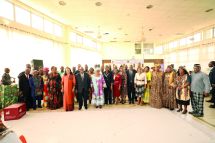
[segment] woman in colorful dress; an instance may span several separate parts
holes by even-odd
[[[183,111],[182,113],[182,114],[186,114],[187,112],[187,107],[190,103],[190,88],[189,90],[190,82],[191,82],[189,74],[185,68],[183,67],[179,67],[179,69],[177,73],[178,75],[175,82],[176,92],[176,101],[179,106],[179,109],[176,111],[179,112]],[[184,106],[184,110],[183,110],[182,105]]]
[[[147,65],[144,69],[144,71],[146,75],[147,82],[144,94],[143,101],[143,105],[145,102],[145,104],[149,103],[150,91],[150,82],[151,84],[152,72],[151,74],[150,69]]]
[[[51,68],[51,73],[49,75],[48,91],[49,94],[48,107],[52,110],[60,108],[62,106],[61,103],[62,99],[63,101],[62,97],[61,88],[61,78],[57,71],[57,68],[53,66]]]
[[[121,97],[121,102],[122,104],[126,103],[127,88],[127,75],[125,71],[125,69],[122,65],[120,68],[120,70],[119,74],[121,75],[122,81],[121,89],[120,93]]]
[[[63,107],[65,111],[73,111],[74,109],[74,96],[75,86],[76,82],[75,77],[70,68],[66,66],[65,73],[62,78],[62,93],[64,93],[63,100]]]
[[[115,103],[116,104],[120,103],[119,102],[120,93],[121,89],[122,81],[121,75],[120,75],[118,70],[116,69],[115,67],[114,72],[113,81],[114,79],[113,88],[113,95]]]
[[[164,72],[160,71],[161,66],[159,65],[155,65],[155,70],[152,74],[151,84],[150,97],[150,106],[156,108],[162,108],[162,101],[163,89],[162,91],[163,85],[163,73]]]
[[[166,70],[166,71],[164,75],[164,84],[163,91],[162,102],[163,106],[170,109],[170,110],[174,110],[174,109],[176,106],[176,97],[175,92],[174,83],[176,79],[176,74],[173,70],[173,67],[170,65],[169,65]]]
[[[138,100],[137,104],[140,105],[144,94],[144,89],[146,88],[147,80],[145,72],[142,72],[142,68],[140,67],[138,67],[137,72],[135,75],[134,81],[136,92],[136,96]]]
[[[92,96],[92,104],[96,106],[96,108],[102,108],[102,107],[104,104],[104,97],[103,88],[107,87],[106,86],[106,84],[103,76],[100,72],[100,67],[97,66],[95,69],[95,74],[91,76],[92,80],[91,82],[91,86],[93,91]]]
[[[43,81],[43,107],[45,107],[45,109],[48,105],[49,96],[48,93],[48,89],[49,75],[49,69],[48,68],[44,68],[43,71],[42,79]]]

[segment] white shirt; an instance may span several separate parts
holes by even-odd
[[[140,74],[138,73],[135,74],[134,83],[137,85],[142,85],[147,84],[147,82],[146,73],[144,72]]]

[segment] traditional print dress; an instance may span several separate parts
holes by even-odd
[[[121,94],[120,93],[121,96],[122,101],[124,101],[126,100],[127,90],[127,74],[125,73],[121,73],[122,83],[121,88],[121,92],[120,90]]]
[[[43,83],[43,106],[46,107],[47,107],[49,98],[48,91],[48,87],[49,77],[47,75],[43,75],[42,77]]]
[[[63,101],[63,106],[65,111],[70,111],[74,110],[74,93],[73,89],[74,89],[76,82],[75,77],[72,73],[71,75],[64,75],[62,78],[63,92],[64,90],[63,94],[64,92]]]
[[[92,75],[91,85],[93,89],[92,100],[92,104],[98,106],[102,106],[104,103],[104,97],[103,88],[107,86],[106,85],[103,75],[101,75],[98,77],[97,77],[94,75]]]
[[[48,85],[49,89],[49,94],[48,107],[53,110],[58,108],[62,107],[62,103],[63,99],[62,100],[61,85],[61,78],[59,74],[58,73],[56,74],[51,73],[49,76],[49,81]]]
[[[151,85],[150,81],[151,83],[152,73],[151,72],[147,72],[146,74],[147,84],[144,94],[144,98],[143,99],[144,103],[149,103],[150,95],[150,83]]]
[[[177,104],[182,105],[189,105],[190,103],[190,91],[189,86],[184,87],[184,85],[188,83],[190,83],[190,78],[189,76],[185,74],[186,75],[181,76],[177,76],[176,80],[175,84],[176,82],[176,98]],[[182,89],[179,89],[179,87],[183,87]]]
[[[174,72],[170,72],[172,73],[165,73],[164,76],[164,84],[163,91],[162,102],[163,106],[170,109],[174,109],[176,106],[176,94],[174,86],[174,83],[176,79],[176,73]]]
[[[120,89],[119,88],[121,87],[122,83],[122,79],[120,74],[116,74],[118,75],[114,75],[114,79],[113,88],[113,96],[116,97],[120,97]]]
[[[150,96],[150,106],[156,108],[162,108],[162,103],[163,87],[163,72],[159,71],[160,72],[153,72],[152,75],[151,85]]]
[[[147,84],[147,80],[146,75],[145,73],[139,73],[141,74],[137,73],[135,75],[134,82],[136,86],[136,97],[143,97],[144,93],[144,85]]]

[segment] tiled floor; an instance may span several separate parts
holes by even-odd
[[[215,143],[215,128],[204,121],[198,119],[188,114],[184,115],[175,111],[170,111],[166,109],[155,109],[148,106],[143,106],[131,105],[125,104],[127,105],[117,105],[107,106],[102,109],[96,109],[92,106],[87,110],[78,111],[76,106],[76,110],[72,112],[65,112],[61,109],[53,111],[45,110],[29,111],[22,119],[15,121],[11,121],[5,122],[8,127],[13,130],[19,135],[24,134],[29,143],[85,143],[127,143],[135,142],[136,143],[187,143]],[[206,111],[206,115],[203,119],[211,121],[213,120],[212,115],[214,111]]]
[[[215,127],[215,108],[209,108],[210,103],[206,102],[204,104],[204,117],[197,118],[199,119],[210,125]],[[210,99],[212,97],[208,97],[204,99],[206,100],[205,101]]]

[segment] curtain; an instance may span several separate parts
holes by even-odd
[[[7,28],[9,27],[0,26],[0,52],[1,50],[0,60],[1,64],[0,65],[0,74],[2,75],[4,72],[4,68],[8,67],[11,71],[11,73],[10,73],[12,77],[17,77],[19,73],[25,70],[25,64],[30,63],[32,59],[36,59],[43,60],[44,66],[47,67],[55,66],[59,67],[66,64],[65,63],[64,57],[65,53],[64,45],[60,43],[54,41],[39,37],[29,33],[19,31],[15,29]]]

